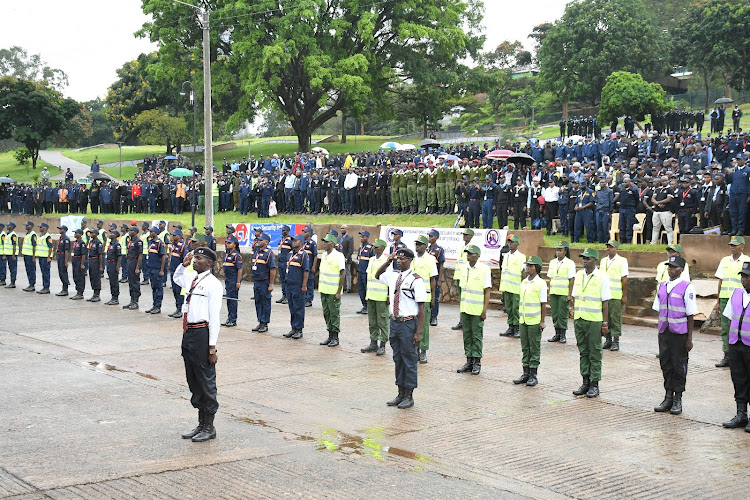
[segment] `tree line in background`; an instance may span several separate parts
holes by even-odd
[[[600,123],[628,113],[638,117],[667,109],[671,104],[659,83],[679,66],[689,68],[694,75],[690,85],[706,90],[706,110],[711,87],[744,90],[750,71],[750,5],[744,0],[578,0],[569,3],[560,19],[536,26],[528,36],[533,43],[529,52],[520,41],[506,41],[485,52],[481,24],[484,13],[482,0],[304,0],[280,6],[276,0],[206,0],[201,3],[211,9],[211,59],[214,136],[218,138],[242,129],[260,115],[263,119],[263,135],[296,135],[300,152],[309,149],[312,133],[341,134],[343,142],[351,133],[397,135],[438,130],[445,115],[451,116],[450,125],[465,131],[496,130],[496,124],[521,117],[524,131],[535,128],[534,115],[598,108]],[[195,12],[171,0],[142,0],[143,11],[153,18],[135,34],[159,43],[158,52],[141,56],[122,65],[104,100],[72,104],[61,96],[68,78],[63,71],[51,68],[37,55],[29,55],[19,47],[0,50],[0,75],[6,77],[0,91],[0,103],[4,103],[0,140],[11,138],[34,149],[43,143],[64,146],[120,141],[128,144],[161,142],[170,153],[192,137],[193,117],[189,100],[179,92],[184,81],[192,82],[202,102],[202,31]],[[8,94],[36,93],[36,99],[22,102],[44,106],[51,115],[9,112]]]

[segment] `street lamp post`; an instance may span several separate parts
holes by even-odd
[[[122,148],[123,142],[117,142],[119,149],[119,178],[122,179]]]
[[[192,165],[193,169],[193,189],[190,190],[190,209],[192,217],[192,222],[191,226],[195,227],[195,208],[197,204],[195,201],[196,177],[195,166],[195,150],[196,146],[195,141],[195,125],[198,119],[198,101],[195,97],[195,88],[191,82],[182,82],[182,91],[179,95],[185,95],[185,84],[190,88],[190,101],[193,105],[193,161]]]

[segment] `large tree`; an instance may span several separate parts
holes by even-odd
[[[649,80],[668,73],[667,55],[663,49],[663,37],[656,21],[650,12],[645,8],[642,0],[581,0],[568,3],[562,17],[547,31],[538,54],[540,65],[539,83],[542,89],[558,93],[563,104],[563,114],[567,114],[567,102],[575,98],[597,105],[607,76],[616,71],[628,71],[641,74]]]
[[[36,168],[40,148],[44,142],[66,129],[70,122],[81,110],[81,105],[71,98],[65,98],[53,88],[37,82],[7,76],[0,78],[0,139],[7,139],[11,138],[23,144],[29,150],[32,161],[32,167]]]
[[[13,46],[7,49],[0,49],[0,76],[12,76],[17,78],[39,82],[61,91],[67,86],[68,82],[67,75],[62,70],[50,67],[42,58],[40,54],[29,54],[24,48],[17,46]]]
[[[178,155],[181,149],[181,145],[188,139],[186,124],[186,120],[181,116],[174,117],[169,115],[167,111],[163,109],[151,109],[139,113],[134,119],[134,125],[138,132],[138,136],[142,143],[147,144],[166,144],[166,151],[167,155],[172,155],[175,148]]]
[[[630,115],[637,121],[643,120],[645,114],[659,113],[669,110],[669,105],[666,98],[666,93],[660,84],[646,82],[640,75],[623,71],[619,71],[611,74],[607,77],[605,86],[602,92],[598,119],[598,123],[611,123],[617,116]]]
[[[312,132],[341,110],[353,115],[371,95],[385,92],[393,85],[416,83],[420,76],[416,71],[426,59],[453,62],[464,57],[469,49],[477,47],[477,32],[483,8],[480,0],[393,0],[385,2],[373,2],[369,0],[306,0],[283,4],[275,0],[257,0],[251,3],[241,0],[204,0],[201,4],[211,9],[211,52],[212,70],[218,60],[237,71],[232,76],[243,85],[235,101],[236,107],[226,126],[235,128],[253,115],[255,103],[281,111],[289,120],[297,135],[299,151],[308,151]],[[154,19],[140,33],[161,44],[160,53],[170,65],[184,64],[186,53],[201,60],[201,33],[196,23],[197,14],[171,0],[142,0],[143,11]]]

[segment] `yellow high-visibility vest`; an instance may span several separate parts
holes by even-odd
[[[367,283],[366,300],[385,302],[388,300],[388,287],[378,279],[374,277],[378,269],[388,260],[388,256],[384,251],[380,258],[379,258],[374,255],[369,259],[367,270]]]
[[[16,253],[17,251],[17,234],[13,231],[9,231],[11,232],[4,233],[5,242],[4,242],[2,255],[8,255],[6,256],[14,255],[14,247],[13,242],[16,241]]]
[[[460,312],[475,316],[480,316],[484,308],[484,296],[485,284],[487,276],[491,271],[487,265],[479,262],[472,267],[467,264],[462,280],[460,303]]]
[[[575,271],[575,264],[571,259],[564,257],[561,261],[556,258],[551,260],[548,268],[547,275],[550,279],[550,295],[555,295],[568,296],[570,290],[569,286],[570,280],[569,276],[571,268]]]
[[[600,264],[600,269],[606,273],[609,279],[609,284],[613,300],[614,299],[621,299],[623,294],[622,285],[622,273],[623,265],[628,261],[623,257],[617,254],[615,258],[610,260],[609,257],[602,258]]]
[[[340,277],[340,270],[341,262],[345,260],[343,254],[334,249],[329,255],[326,251],[320,254],[319,277],[319,292],[326,294],[333,295],[337,293],[339,287]]]
[[[34,245],[32,245],[32,240],[36,239],[36,234],[33,230],[29,232],[24,236],[22,251],[22,255],[34,256]]]
[[[541,292],[546,285],[542,279],[537,275],[530,281],[527,279],[522,280],[520,287],[519,314],[519,322],[528,325],[536,325],[541,323],[541,309],[542,307],[540,298]]]
[[[719,268],[721,269],[722,281],[719,296],[721,298],[729,299],[731,296],[734,290],[741,287],[741,281],[738,273],[742,268],[742,263],[750,261],[750,257],[743,255],[735,262],[731,255],[725,257],[721,260]]]
[[[412,262],[411,266],[412,270],[422,278],[424,282],[427,296],[427,303],[431,302],[431,293],[430,280],[432,271],[436,264],[435,257],[426,252],[420,257],[415,254],[415,257]]]
[[[35,249],[35,256],[40,257],[49,257],[52,246],[51,238],[48,232],[43,235],[37,235],[37,243]]]
[[[601,293],[603,280],[608,278],[599,269],[595,269],[591,275],[587,275],[585,270],[579,271],[576,276],[574,286],[573,295],[575,300],[574,311],[574,319],[582,319],[588,321],[599,322],[603,321]]]
[[[526,256],[517,250],[515,253],[509,253],[505,255],[501,270],[501,281],[499,290],[505,292],[519,294],[523,271],[525,268]]]

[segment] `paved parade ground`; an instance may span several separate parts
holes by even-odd
[[[653,408],[663,397],[655,330],[625,325],[620,352],[605,352],[600,398],[579,400],[570,393],[580,385],[577,350],[571,330],[568,345],[543,343],[538,387],[514,386],[511,381],[521,373],[520,341],[496,335],[506,327],[504,313],[492,310],[485,325],[485,342],[481,376],[455,373],[464,361],[461,333],[450,330],[458,318],[457,306],[441,306],[440,325],[432,328],[428,364],[420,365],[415,407],[403,411],[385,405],[396,393],[390,347],[385,357],[359,353],[368,342],[366,317],[354,313],[360,306],[356,293],[343,296],[341,347],[331,348],[317,345],[326,335],[317,291],[313,308],[308,308],[303,339],[296,341],[282,337],[290,328],[287,306],[274,303],[269,333],[259,334],[250,331],[256,324],[249,286],[242,287],[238,328],[223,328],[219,338],[217,439],[202,444],[180,439],[180,433],[194,426],[197,413],[191,408],[180,351],[181,321],[167,317],[174,307],[167,288],[162,315],[155,317],[142,312],[151,306],[150,288],[144,286],[139,311],[23,292],[25,277],[21,266],[16,290],[0,289],[0,373],[5,387],[0,408],[0,498],[341,498],[674,498],[746,498],[750,482],[750,433],[720,427],[736,413],[729,371],[712,366],[721,358],[721,338],[697,333],[689,367],[683,415],[655,414]],[[101,299],[109,300],[107,281]],[[52,293],[60,289],[54,275]]]

